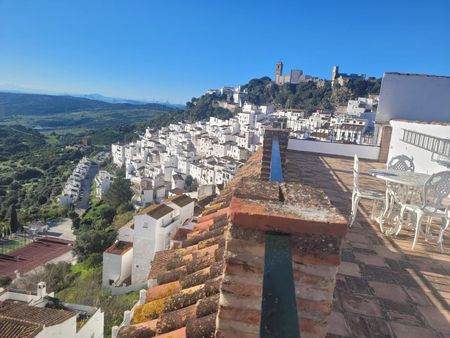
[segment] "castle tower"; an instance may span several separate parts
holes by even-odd
[[[283,70],[283,65],[282,61],[280,61],[276,64],[275,77],[275,83],[278,84],[282,84],[281,81]]]
[[[339,75],[339,66],[335,65],[334,65],[332,69],[332,73],[331,82],[332,88],[334,85],[335,81]]]

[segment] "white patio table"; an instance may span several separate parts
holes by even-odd
[[[372,169],[368,171],[368,174],[382,180],[386,181],[386,183],[392,183],[406,187],[409,187],[410,191],[414,191],[420,194],[423,187],[425,183],[431,175],[420,173],[397,170],[379,169]],[[383,232],[384,232],[383,226],[386,220],[387,213],[393,208],[394,199],[392,198],[390,188],[386,184],[386,202],[385,209],[382,215],[378,221]],[[386,231],[386,235],[391,235],[397,232],[402,225],[401,219],[393,228]]]

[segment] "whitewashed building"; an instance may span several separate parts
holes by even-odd
[[[104,313],[98,308],[76,304],[59,302],[54,297],[54,293],[47,293],[46,286],[44,282],[37,283],[37,292],[30,292],[25,290],[7,289],[0,289],[0,337],[41,338],[55,338],[59,337],[76,338],[103,338],[104,328]]]
[[[131,272],[133,253],[133,243],[131,242],[117,240],[108,249],[104,251],[103,255],[102,278],[102,285],[105,287],[119,287],[126,283],[131,284]]]
[[[150,270],[152,260],[156,252],[168,248],[170,244],[170,238],[178,228],[188,221],[193,217],[195,201],[190,197],[184,194],[175,195],[163,201],[163,203],[151,205],[141,210],[138,214],[134,216],[133,220],[120,229],[118,239],[114,244],[103,253],[104,264],[103,265],[103,285],[106,286],[116,287],[124,284],[137,284],[147,281],[147,277]]]
[[[96,175],[94,180],[95,184],[95,193],[98,198],[102,198],[108,191],[110,187],[114,180],[115,176],[104,170],[100,170],[97,175]]]

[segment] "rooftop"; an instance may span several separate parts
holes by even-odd
[[[171,190],[170,189],[170,193],[177,195],[180,195],[185,193],[186,191],[186,190],[179,188],[175,188]]]
[[[72,317],[76,316],[76,313],[70,311],[53,309],[44,307],[29,306],[28,304],[16,301],[7,300],[7,301],[0,302],[0,317],[21,321],[26,321],[27,323],[26,327],[29,327],[29,323],[40,325],[50,326],[62,323]],[[2,337],[6,336],[0,331]]]
[[[176,195],[167,199],[166,200],[166,201],[170,201],[180,207],[183,207],[189,204],[194,202],[194,199],[185,194],[180,194],[182,195]]]
[[[155,219],[159,219],[173,211],[174,209],[164,204],[158,204],[154,205],[151,205],[143,209],[138,213],[141,215],[146,214],[154,218]]]
[[[228,222],[228,213],[232,193],[242,177],[258,177],[261,159],[261,152],[250,159],[223,191],[204,211],[194,228],[181,243],[181,248],[156,252],[152,265],[149,278],[157,280],[157,285],[147,290],[147,304],[138,307],[135,311],[132,325],[121,327],[118,337],[153,336],[170,332],[173,337],[208,337],[215,331],[215,320],[218,309],[219,295],[219,285],[222,279],[224,246],[225,242],[224,232]]]
[[[14,270],[19,270],[21,274],[28,272],[45,263],[71,251],[72,250],[71,241],[60,239],[53,237],[42,237],[22,248],[4,255],[0,255],[0,276],[6,276],[15,277]]]
[[[450,76],[438,75],[424,74],[410,73],[392,72],[385,72],[385,74],[399,75],[404,76],[412,76],[425,77],[429,77],[446,78],[450,78]]]
[[[260,293],[261,289],[252,278],[262,273],[263,266],[259,259],[264,242],[259,236],[239,240],[239,248],[231,246],[227,239],[243,229],[261,229],[268,231],[273,223],[288,233],[321,231],[321,227],[340,240],[346,231],[345,217],[350,213],[353,184],[353,159],[335,156],[323,156],[318,154],[287,151],[285,181],[301,184],[284,184],[279,192],[270,183],[258,184],[263,154],[259,150],[247,162],[223,191],[203,212],[192,230],[181,243],[179,248],[157,252],[148,278],[156,279],[156,285],[148,289],[146,303],[137,307],[134,313],[132,324],[121,328],[118,337],[142,336],[203,337],[213,335],[216,330],[220,299],[220,321],[232,323],[236,317],[252,326],[259,321],[259,314],[251,309],[252,304],[244,304],[241,297]],[[411,251],[413,232],[404,229],[395,239],[381,234],[378,225],[369,218],[371,204],[363,202],[354,225],[343,238],[341,261],[334,291],[332,314],[329,320],[328,337],[443,337],[450,334],[450,265],[448,253],[441,254],[436,246],[423,241],[417,245],[415,251]],[[385,182],[362,173],[360,180],[361,186],[382,192],[385,188]],[[304,257],[293,252],[294,265],[300,266],[308,260],[320,259],[323,251]],[[385,168],[383,163],[360,160],[360,172],[365,173],[370,169]],[[226,294],[226,300],[235,298],[241,309],[225,307],[221,294]],[[297,303],[299,314],[309,311],[308,306],[315,303]],[[294,270],[294,275],[306,284],[312,283],[298,272]],[[263,215],[259,223],[247,215]],[[339,263],[338,252],[329,257]],[[297,226],[291,227],[292,222],[282,222],[290,217]],[[302,331],[308,323],[306,319],[301,325]],[[249,263],[243,265],[241,260],[244,256]],[[284,198],[278,200],[273,197],[279,194]],[[315,281],[320,285],[324,276]],[[328,248],[335,250],[331,241]],[[230,279],[234,273],[239,279]],[[270,217],[277,222],[267,222]],[[230,276],[224,280],[224,272]],[[299,218],[309,221],[298,222]]]
[[[24,320],[15,319],[6,316],[0,315],[0,333],[2,337],[7,338],[28,338],[34,337],[42,330],[43,326],[40,324],[35,323]]]
[[[105,253],[108,253],[118,255],[122,255],[129,251],[129,250],[133,248],[133,244],[132,242],[122,241],[119,240],[119,241],[114,242],[109,248],[105,250]]]

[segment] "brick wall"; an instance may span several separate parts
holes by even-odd
[[[289,235],[291,240],[292,264],[299,324],[302,337],[324,337],[327,331],[327,323],[331,310],[332,298],[340,255],[341,241],[347,230],[347,221],[331,204],[323,192],[299,183],[275,183],[250,179],[243,179],[234,193],[230,207],[230,226],[226,237],[224,278],[221,288],[217,322],[216,337],[260,337],[260,325],[265,255],[265,233],[269,231]]]

